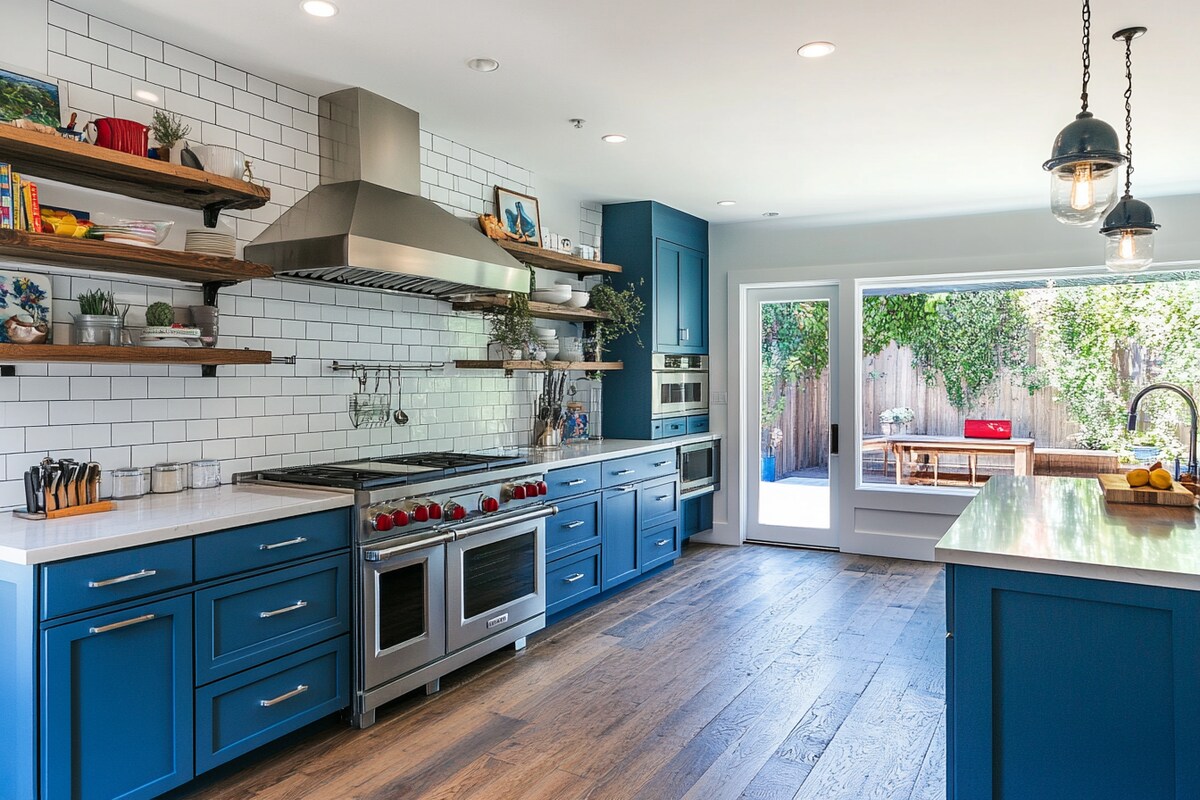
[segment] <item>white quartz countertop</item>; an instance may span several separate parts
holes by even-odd
[[[1200,528],[1194,508],[1107,503],[1096,479],[1004,476],[991,478],[935,547],[935,558],[948,563],[1175,588],[1200,590]]]
[[[608,439],[567,444],[556,450],[530,450],[527,455],[530,463],[540,465],[549,470],[590,463],[622,457],[671,449],[690,444],[717,440],[721,438],[721,434],[703,433],[657,440],[636,440]]]
[[[113,511],[53,520],[26,520],[4,512],[0,522],[0,561],[23,565],[37,564],[163,541],[353,505],[354,493],[253,485],[224,485],[218,488],[185,491],[173,494],[149,494],[140,499],[115,501],[117,507]]]

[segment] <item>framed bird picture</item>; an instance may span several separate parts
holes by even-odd
[[[541,246],[539,206],[537,198],[498,186],[495,186],[495,216],[499,220],[505,231],[513,240],[536,246]]]

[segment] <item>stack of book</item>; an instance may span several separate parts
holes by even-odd
[[[38,188],[36,184],[24,178],[12,169],[10,164],[0,162],[0,228],[43,233],[41,212],[38,197]]]

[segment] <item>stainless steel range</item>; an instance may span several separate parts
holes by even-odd
[[[352,722],[361,729],[373,724],[377,707],[423,685],[430,694],[438,690],[440,677],[508,644],[523,648],[527,636],[545,626],[545,519],[558,511],[542,499],[547,490],[542,472],[518,457],[447,453],[425,453],[265,471],[239,476],[239,480],[354,489],[356,501],[357,609],[356,683]]]

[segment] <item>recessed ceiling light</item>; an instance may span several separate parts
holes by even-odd
[[[334,3],[327,0],[304,0],[301,4],[301,8],[307,13],[312,16],[326,18],[334,16],[338,13],[339,9]]]
[[[139,99],[154,104],[160,102],[160,97],[154,93],[143,89],[139,89],[134,91],[134,96]]]
[[[736,205],[736,201],[730,200],[717,201],[717,205],[725,207],[732,206]]]
[[[826,41],[814,41],[802,45],[797,51],[798,55],[805,58],[820,58],[829,55],[835,51],[836,47],[833,43]]]
[[[493,72],[499,69],[500,65],[497,60],[490,58],[474,58],[467,61],[467,66],[471,69],[480,72],[486,73]]]
[[[610,134],[602,136],[602,140],[607,143],[622,143],[627,141],[627,136],[620,134]]]
[[[764,217],[771,218],[780,216],[779,212],[765,212],[761,215]]]

